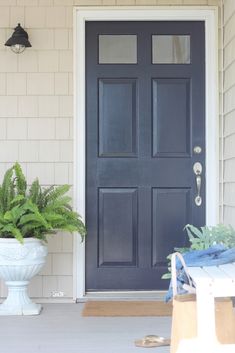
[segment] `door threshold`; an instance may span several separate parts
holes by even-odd
[[[76,300],[76,302],[85,302],[89,300],[96,300],[123,301],[150,301],[155,300],[160,301],[164,301],[165,296],[167,291],[163,290],[161,291],[134,291],[136,292],[128,291],[121,291],[115,292],[111,291],[101,292],[86,292],[85,296]]]

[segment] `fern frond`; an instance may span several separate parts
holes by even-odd
[[[3,212],[4,212],[10,209],[10,204],[15,195],[14,189],[13,172],[14,171],[13,167],[9,169],[8,169],[5,174],[3,179],[2,186],[1,195],[1,199],[0,204],[1,202],[1,208]]]
[[[18,195],[16,196],[12,199],[12,200],[10,204],[12,207],[16,205],[20,205],[23,200],[25,200],[25,197],[22,195]]]
[[[56,200],[57,200],[64,195],[70,190],[70,186],[66,184],[64,185],[58,186],[53,188],[47,195],[47,196],[48,203],[50,203]]]
[[[42,214],[45,219],[52,224],[58,222],[64,222],[64,219],[62,215],[55,213],[43,212]]]
[[[34,214],[35,213],[31,213],[29,214],[23,215],[20,220],[19,223],[20,226],[25,226],[23,225],[28,224],[32,222],[38,224],[40,226],[45,228],[46,229],[50,229],[51,227],[50,225],[40,213]]]
[[[72,208],[70,204],[68,203],[72,200],[71,199],[69,196],[65,196],[57,199],[52,202],[48,202],[47,206],[45,207],[45,211],[47,211],[49,212],[58,210],[63,209],[67,209],[68,211],[72,211]]]
[[[22,169],[19,163],[17,162],[16,162],[13,168],[14,168],[15,176],[16,189],[16,193],[19,195],[21,195],[25,196],[27,187],[27,185],[25,177],[22,171]]]
[[[38,204],[38,202],[40,195],[41,191],[40,189],[39,180],[37,179],[35,179],[32,184],[29,190],[29,197],[32,202],[36,204]]]
[[[41,224],[37,222],[32,221],[30,222],[25,224],[21,226],[21,230],[22,234],[26,237],[29,236],[33,237],[34,234],[37,229],[42,229],[42,227],[44,231],[44,228]]]
[[[35,230],[34,237],[43,241],[46,243],[47,243],[46,233],[47,235],[48,233],[49,232],[45,233],[39,230]]]
[[[4,233],[6,238],[15,238],[21,243],[23,243],[23,236],[19,229],[11,224],[8,224],[4,226],[1,231]]]
[[[52,185],[48,187],[45,187],[42,192],[42,195],[43,199],[46,199],[54,189],[55,187],[56,186]]]
[[[34,204],[29,198],[29,200],[25,200],[27,201],[22,205],[24,206],[22,206],[25,211],[28,211],[32,213],[38,213],[39,211],[37,205],[38,204]]]
[[[10,210],[10,212],[12,215],[12,220],[15,225],[17,225],[21,218],[25,213],[25,211],[23,207],[20,206],[22,205],[18,205],[14,207]]]
[[[2,186],[0,186],[0,212],[3,212],[4,211],[3,196]]]

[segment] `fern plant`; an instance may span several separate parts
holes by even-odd
[[[37,178],[28,190],[26,179],[19,163],[15,163],[12,168],[6,171],[3,180],[2,185],[0,185],[0,238],[15,238],[22,243],[24,238],[33,237],[46,241],[46,235],[50,233],[55,233],[59,230],[71,232],[78,232],[83,240],[86,233],[85,227],[79,214],[73,211],[71,205],[71,197],[66,195],[70,188],[70,185],[56,186],[52,186],[45,188],[41,186]]]

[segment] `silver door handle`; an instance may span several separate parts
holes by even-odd
[[[202,202],[201,191],[201,180],[202,168],[202,164],[200,162],[196,162],[193,166],[193,170],[195,175],[196,175],[196,180],[197,194],[195,198],[195,202],[196,206],[201,206]]]

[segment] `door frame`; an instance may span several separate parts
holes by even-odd
[[[218,9],[214,6],[119,6],[113,7],[109,6],[102,6],[98,7],[74,7],[74,14],[74,85],[74,183],[74,207],[79,214],[85,219],[86,158],[85,111],[86,98],[85,93],[85,23],[88,21],[158,21],[162,20],[169,21],[205,21],[205,35],[206,75],[205,79],[206,107],[206,177],[205,175],[206,183],[206,224],[213,225],[219,223],[219,104],[218,65]],[[73,259],[74,263],[73,268],[73,294],[74,300],[81,300],[86,297],[85,286],[85,243],[81,243],[78,234],[74,234],[74,240]],[[134,296],[134,292],[128,293]],[[120,297],[124,294],[121,292]]]

